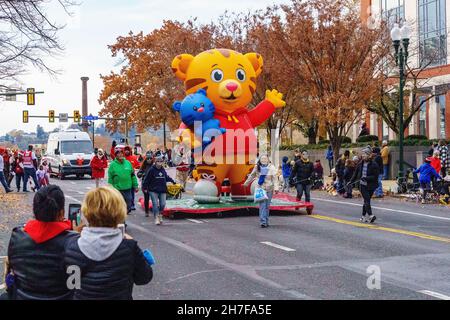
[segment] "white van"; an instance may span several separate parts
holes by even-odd
[[[51,133],[48,140],[46,154],[44,158],[48,161],[50,174],[58,176],[61,180],[70,175],[75,175],[79,178],[82,178],[85,174],[92,175],[90,164],[91,160],[94,155],[94,151],[92,142],[88,133],[76,129],[72,129],[66,131]]]

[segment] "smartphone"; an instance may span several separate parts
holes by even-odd
[[[69,206],[68,219],[71,221],[75,221],[76,226],[79,226],[81,223],[81,205],[79,204],[69,204]]]

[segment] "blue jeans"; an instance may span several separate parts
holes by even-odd
[[[155,218],[156,216],[164,211],[166,204],[166,193],[160,193],[150,192],[150,196],[152,203],[152,211]]]
[[[290,186],[289,181],[289,177],[283,177],[284,184],[283,185],[282,192],[286,191],[285,190],[286,188],[289,192]]]
[[[383,196],[383,192],[382,181],[383,176],[381,173],[378,177],[378,187],[375,191],[375,196],[379,197],[382,196]]]
[[[304,192],[305,194],[305,200],[306,202],[310,202],[311,186],[310,184],[303,184],[301,183],[296,185],[297,193],[297,200],[301,200],[303,195]]]
[[[259,203],[259,210],[260,224],[263,225],[268,225],[269,223],[269,217],[270,205],[273,195],[273,191],[271,192],[266,192],[268,197],[268,199]]]
[[[36,175],[36,170],[33,166],[33,168],[24,168],[24,183],[23,190],[24,192],[27,191],[27,188],[29,177],[31,177],[34,183],[36,190],[39,190],[40,186]]]
[[[130,189],[126,190],[119,190],[123,197],[126,203],[127,209],[127,213],[130,213],[131,211],[131,202],[132,196],[134,192],[134,189]]]
[[[388,180],[389,165],[383,165],[383,178],[384,180]]]
[[[5,191],[9,191],[10,190],[9,188],[3,172],[3,171],[0,170],[0,181],[3,186],[5,190]]]

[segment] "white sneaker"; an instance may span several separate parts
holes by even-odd
[[[370,223],[374,223],[376,219],[376,216],[374,215],[370,215],[367,219],[368,222]]]
[[[360,218],[360,222],[362,223],[366,223],[367,222],[367,218],[364,216]]]
[[[163,224],[163,215],[161,214],[159,214],[159,218],[160,224]]]
[[[155,218],[155,225],[160,225],[161,223],[159,216],[158,214]]]

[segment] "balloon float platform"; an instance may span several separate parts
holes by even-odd
[[[217,213],[256,208],[257,204],[253,203],[253,193],[256,181],[249,186],[244,185],[249,173],[253,170],[258,153],[258,142],[255,129],[269,119],[276,110],[283,108],[286,104],[281,93],[276,90],[266,90],[265,99],[253,108],[249,108],[257,87],[257,79],[263,71],[263,57],[256,53],[243,54],[229,49],[211,49],[195,56],[188,54],[180,54],[173,59],[171,67],[176,77],[185,84],[185,97],[183,101],[175,102],[173,108],[181,117],[179,142],[196,155],[200,149],[200,160],[195,159],[196,167],[192,174],[196,182],[193,189],[193,197],[185,196],[181,199],[168,200],[165,215],[172,215],[176,212],[189,213]],[[282,193],[274,195],[271,205],[271,210],[292,211],[304,209],[311,215],[314,204],[297,201],[295,197]],[[230,197],[220,197],[224,190]],[[229,181],[229,186],[223,187],[224,180]]]

